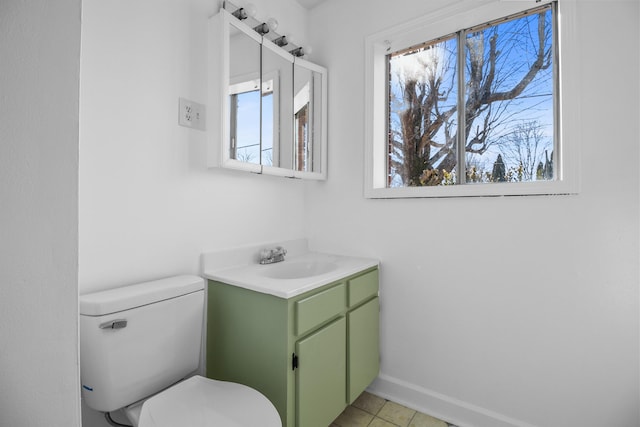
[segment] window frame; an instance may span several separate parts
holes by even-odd
[[[556,179],[551,181],[492,183],[470,183],[445,186],[415,187],[387,187],[387,92],[386,57],[388,53],[394,52],[451,34],[466,28],[470,28],[534,8],[553,1],[484,0],[471,9],[465,1],[441,9],[435,12],[366,37],[365,46],[365,175],[364,194],[366,198],[410,198],[571,194],[579,193],[579,154],[580,128],[578,120],[580,116],[580,96],[578,79],[580,67],[579,46],[575,28],[577,0],[557,0],[557,33],[554,39],[555,47],[554,66],[558,66],[556,88],[557,121],[556,134],[557,156],[554,152],[554,161],[557,172]]]
[[[264,153],[269,150],[264,148],[263,140],[265,135],[262,125],[262,118],[265,107],[264,98],[270,95],[272,96],[270,108],[274,123],[279,123],[280,100],[279,95],[280,75],[278,71],[274,71],[266,73],[261,77],[260,73],[253,73],[236,77],[231,79],[228,91],[229,101],[229,141],[225,142],[229,145],[229,155],[231,160],[252,165],[261,165],[272,166],[272,164],[265,163],[263,159]],[[237,154],[238,148],[247,148],[245,147],[238,147],[238,117],[237,104],[233,108],[238,96],[253,92],[257,92],[259,103],[258,115],[260,116],[258,122],[258,144],[253,145],[258,149],[258,157],[257,162],[237,159]],[[278,156],[278,146],[272,142],[279,139],[277,126],[274,126],[271,133],[272,145],[270,149],[272,152],[272,159]]]

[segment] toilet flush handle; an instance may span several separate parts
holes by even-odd
[[[99,327],[101,329],[118,329],[125,328],[127,325],[127,320],[125,319],[117,319],[100,324]]]

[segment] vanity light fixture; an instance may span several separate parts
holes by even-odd
[[[238,9],[232,13],[233,16],[240,20],[243,20],[248,18],[248,15],[244,8],[240,8]]]
[[[283,35],[279,37],[273,40],[273,41],[277,46],[281,47],[286,46],[289,42],[286,37],[287,36]]]
[[[250,17],[250,18],[254,18],[256,14],[256,6],[252,3],[247,3],[245,7],[241,7],[236,10],[232,13],[233,16],[240,20],[244,20]]]
[[[304,56],[306,52],[304,50],[302,47],[298,47],[298,48],[291,50],[290,52],[293,56],[300,57]]]
[[[256,6],[252,3],[247,3],[242,8],[235,5],[230,1],[224,0],[222,8],[226,9],[228,8],[231,15],[241,21],[246,21],[246,24],[253,28],[259,35],[266,38],[266,34],[270,34],[269,39],[278,46],[284,48],[286,45],[289,49],[289,53],[297,57],[302,57],[311,53],[310,47],[304,48],[300,47],[286,36],[278,34],[276,31],[279,26],[279,22],[274,18],[270,18],[265,22],[260,22],[255,19],[256,13]]]
[[[254,28],[254,29],[258,34],[263,35],[267,34],[270,30],[268,24],[266,23],[262,23],[255,27]]]
[[[264,22],[254,27],[254,30],[261,35],[265,35],[271,31],[275,31],[277,28],[279,24],[277,20],[273,18],[270,18],[266,23]]]

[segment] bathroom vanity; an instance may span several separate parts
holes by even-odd
[[[326,427],[377,377],[379,369],[379,310],[377,261],[317,254],[289,258],[279,265],[265,266],[253,265],[204,274],[208,277],[207,362],[207,376],[216,379],[239,382],[255,388],[269,398],[279,411],[284,427]],[[253,288],[251,276],[259,288]],[[350,273],[336,278],[345,271]]]

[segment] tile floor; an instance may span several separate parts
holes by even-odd
[[[369,393],[364,391],[352,405],[346,408],[343,412],[329,427],[457,427],[446,422]]]

